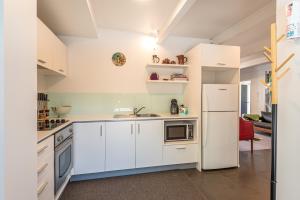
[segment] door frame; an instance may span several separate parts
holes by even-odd
[[[241,103],[242,85],[246,85],[248,88],[247,92],[248,94],[247,93],[248,100],[249,104],[248,102],[247,109],[250,114],[251,112],[251,80],[246,80],[248,81],[241,81],[240,84],[240,88],[239,103],[240,113],[239,113],[241,117]]]

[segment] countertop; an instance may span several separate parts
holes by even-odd
[[[51,130],[45,131],[37,131],[37,143],[38,143],[53,135],[57,132],[64,128],[73,123],[93,122],[102,121],[100,122],[111,121],[133,121],[154,120],[170,120],[191,119],[198,119],[198,116],[194,115],[179,115],[163,114],[159,114],[158,113],[159,117],[138,117],[118,118],[114,118],[113,115],[75,115],[67,117],[69,121]]]

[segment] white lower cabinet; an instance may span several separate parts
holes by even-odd
[[[159,166],[176,164],[193,163],[197,162],[197,154],[198,144],[170,145],[164,145],[164,120],[150,120],[140,121],[122,121],[100,122],[76,123],[73,125],[74,133],[74,169],[75,175],[111,171],[139,168]]]
[[[37,194],[38,200],[54,200],[54,136],[51,136],[37,145],[37,178],[38,176],[37,185]]]
[[[105,123],[97,122],[92,122],[88,123],[78,123],[74,124],[73,128],[74,132],[74,172],[76,175],[81,174],[93,173],[102,172],[105,170],[105,139],[106,135],[105,130]]]
[[[198,144],[184,144],[180,145],[168,145],[164,146],[164,164],[169,165],[176,164],[193,163],[197,162],[197,150]]]
[[[120,122],[107,122],[106,125],[106,171],[121,170],[135,168],[135,121],[122,121]]]
[[[136,121],[136,168],[149,167],[154,166],[158,166],[163,164],[163,152],[164,130],[164,121],[160,120],[153,120],[151,121]]]

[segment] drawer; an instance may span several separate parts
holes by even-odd
[[[37,143],[37,148],[38,166],[40,166],[41,165],[51,157],[54,156],[54,136],[52,136],[38,144]]]
[[[51,180],[44,180],[42,183],[38,184],[37,193],[38,200],[54,200],[54,182],[51,182]]]
[[[197,162],[197,152],[198,144],[182,144],[178,145],[168,145],[164,146],[164,164],[168,165],[175,164],[193,163]]]
[[[43,165],[39,166],[37,171],[38,181],[38,185],[42,183],[44,181],[50,179],[50,180],[54,179],[54,163],[44,163]]]
[[[39,200],[54,200],[54,170],[53,166],[48,165],[46,168],[39,173],[38,174],[38,182],[37,187],[38,185],[37,191],[37,195]]]

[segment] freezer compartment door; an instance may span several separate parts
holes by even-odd
[[[202,111],[238,111],[239,104],[238,101],[239,99],[238,94],[239,90],[237,84],[204,84],[203,86],[202,101]]]
[[[203,112],[202,117],[202,168],[205,170],[214,169],[218,169],[234,167],[238,167],[238,112]]]

